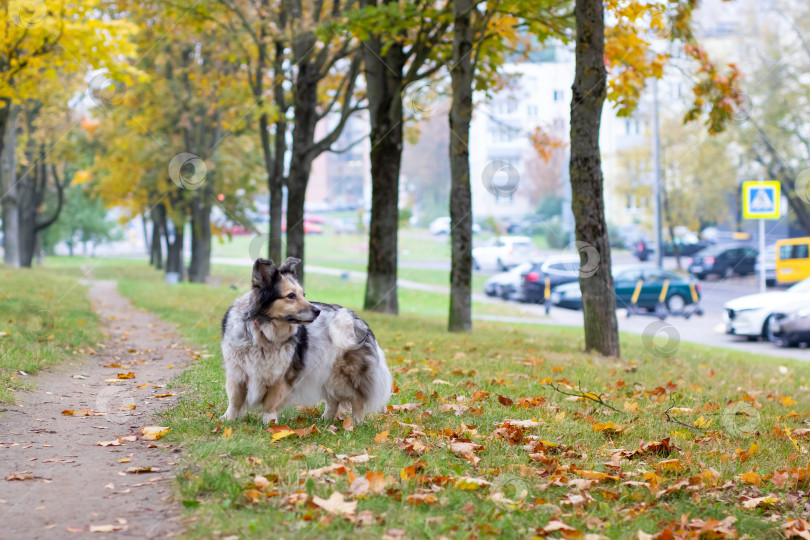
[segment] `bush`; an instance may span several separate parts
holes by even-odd
[[[555,221],[546,223],[544,227],[548,247],[552,249],[562,249],[568,246],[570,237],[568,233],[562,230],[561,222]]]

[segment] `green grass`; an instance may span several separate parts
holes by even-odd
[[[328,232],[321,235],[306,235],[305,256],[308,264],[323,265],[327,263],[352,263],[366,265],[368,254],[368,238],[366,234],[351,234],[335,235]],[[414,230],[406,229],[399,234],[398,247],[401,261],[415,260],[448,261],[450,256],[450,243],[446,237],[435,237],[423,230]],[[251,234],[221,241],[214,240],[213,253],[214,257],[249,257],[251,242],[255,239]]]
[[[86,296],[86,288],[78,284],[76,279],[41,269],[17,269],[0,265],[0,402],[11,402],[14,398],[14,391],[28,388],[32,382],[29,377],[47,366],[56,364],[78,353],[86,353],[84,349],[97,343],[101,337],[97,318]]]
[[[162,284],[165,274],[149,266],[147,259],[63,257],[48,257],[43,267],[76,279],[90,275],[93,279],[139,280]],[[355,306],[362,306],[365,288],[364,280],[343,281],[336,277],[311,272],[304,276],[308,297]],[[412,290],[400,287],[398,291],[400,311],[404,313],[418,313],[446,317],[449,307],[449,295]],[[213,265],[210,283],[226,292],[233,286],[243,293],[250,284],[250,270],[249,266]],[[400,269],[401,278],[431,284],[440,284],[440,275],[446,276],[447,272],[416,269]],[[499,303],[488,304],[473,302],[473,314],[514,316],[518,314],[513,306]],[[473,279],[473,290],[483,291],[483,275]],[[180,287],[200,287],[195,284],[180,284]]]
[[[224,375],[219,352],[219,320],[236,291],[190,285],[168,286],[151,281],[123,279],[119,290],[138,305],[174,323],[187,339],[209,351],[174,383],[189,389],[185,398],[160,421],[173,428],[166,440],[185,448],[177,479],[177,495],[185,503],[189,538],[236,537],[376,538],[395,528],[413,538],[491,536],[514,538],[535,536],[554,514],[584,533],[593,528],[611,538],[635,538],[639,529],[651,533],[669,526],[676,530],[681,519],[736,517],[735,529],[751,538],[775,538],[783,523],[802,508],[784,503],[788,491],[807,488],[807,483],[778,485],[780,470],[807,466],[808,439],[783,435],[784,430],[802,428],[809,412],[810,365],[685,343],[669,358],[635,335],[622,335],[622,361],[582,354],[581,329],[478,323],[470,335],[447,334],[444,317],[410,313],[395,317],[363,312],[385,350],[398,389],[390,404],[421,403],[417,409],[373,416],[349,433],[337,422],[333,431],[317,420],[319,410],[287,411],[280,422],[298,430],[316,423],[321,433],[272,441],[254,413],[245,420],[224,425],[216,419],[225,411]],[[331,473],[312,480],[306,471],[337,463],[343,455],[374,455],[368,462],[345,466],[354,475],[380,471],[388,481],[384,492],[356,498],[350,495],[348,474]],[[364,527],[328,513],[312,503],[315,496],[325,499],[339,491],[374,518]],[[357,307],[358,298],[342,283],[322,276],[310,282],[307,296]],[[610,459],[617,449],[636,450],[642,442],[669,439],[674,446],[669,455],[645,454],[632,459]],[[521,441],[514,445],[494,433],[505,419],[536,419],[540,425],[509,433]],[[482,446],[475,465],[449,449],[452,437],[467,438]],[[774,492],[780,499],[773,508],[744,509],[742,499]],[[602,394],[605,402],[616,409],[556,392],[547,381],[572,394],[579,388]],[[582,490],[570,483],[590,474],[582,471],[598,471],[613,476]],[[428,446],[423,456],[410,455],[398,445],[411,436]],[[493,482],[495,486],[469,490],[456,479],[468,476]],[[681,488],[659,498],[655,494],[691,477],[695,489]],[[744,482],[739,475],[753,471],[763,477],[760,489]],[[739,403],[755,404],[751,418],[734,413]],[[444,404],[470,407],[458,416],[441,410]],[[515,505],[494,502],[500,492],[521,502]],[[256,474],[272,481],[262,490],[253,485]],[[678,423],[667,421],[666,411],[673,405],[690,411],[668,413]],[[434,496],[430,504],[413,504],[414,496]],[[547,441],[530,452],[524,446],[533,439]],[[600,431],[598,424],[620,425],[620,431]],[[388,438],[375,440],[385,430]]]

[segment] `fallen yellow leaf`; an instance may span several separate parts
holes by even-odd
[[[161,438],[165,435],[170,431],[170,427],[158,426],[149,426],[142,428],[141,432],[143,435],[143,440],[157,440]]]

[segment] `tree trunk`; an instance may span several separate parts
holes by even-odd
[[[295,267],[296,278],[303,283],[304,275],[304,206],[307,186],[311,170],[315,128],[317,121],[317,76],[310,72],[316,68],[308,61],[299,62],[293,96],[293,105],[295,120],[293,131],[293,140],[288,185],[286,247],[286,256],[300,259],[303,262]]]
[[[21,267],[30,268],[32,264],[35,249],[36,231],[36,219],[38,208],[41,203],[40,186],[45,182],[41,176],[42,168],[36,157],[33,138],[29,138],[29,143],[25,149],[28,165],[19,177],[19,202],[18,206],[19,216],[19,262]],[[26,131],[32,134],[31,116],[26,114]]]
[[[275,132],[273,169],[272,176],[269,180],[270,204],[269,254],[271,260],[278,262],[282,259],[282,238],[283,194],[285,163],[285,156],[287,149],[287,122],[286,118],[288,107],[285,100],[284,79],[284,51],[285,45],[283,41],[277,41],[276,46],[274,64],[274,101],[279,109]],[[286,18],[282,17],[282,25]]]
[[[570,176],[572,191],[572,209],[575,219],[575,232],[581,263],[579,282],[582,293],[586,351],[595,351],[607,356],[620,356],[614,287],[611,272],[611,255],[604,212],[603,183],[599,143],[600,122],[606,91],[606,72],[604,64],[604,25],[602,0],[577,0],[575,9],[576,27],[576,63],[571,110],[571,143]],[[593,259],[598,255],[599,263]]]
[[[183,282],[184,278],[183,256],[184,226],[181,219],[180,225],[175,224],[173,228],[174,230],[174,239],[172,240],[168,227],[166,227],[167,255],[166,271],[179,273],[179,280]]]
[[[279,108],[274,145],[271,150],[268,113],[264,112],[259,119],[259,127],[269,194],[270,215],[269,220],[269,238],[268,253],[270,260],[279,262],[281,258],[281,238],[284,155],[286,151],[286,111],[283,82],[284,43],[277,41],[275,45],[275,56],[273,64],[274,74],[273,88],[274,100]],[[267,46],[266,26],[263,24],[257,46],[258,55],[253,92],[257,105],[263,108],[264,102],[264,75],[268,55]],[[267,1],[262,2],[266,9]]]
[[[18,267],[20,263],[19,244],[19,192],[17,183],[15,154],[16,144],[17,119],[19,110],[17,106],[11,104],[9,100],[5,100],[4,106],[0,110],[0,203],[2,207],[2,216],[4,259],[5,264]]]
[[[391,44],[384,54],[380,36],[371,36],[364,44],[364,60],[370,120],[372,199],[369,233],[369,250],[364,309],[386,313],[398,314],[397,280],[399,179],[403,142],[403,106],[402,99],[403,73],[406,59],[401,45]]]
[[[472,56],[473,31],[470,14],[474,7],[472,0],[453,0],[454,25],[453,30],[453,62],[451,70],[452,102],[449,116],[450,136],[449,152],[451,173],[450,215],[451,219],[451,254],[450,301],[448,327],[449,331],[470,331],[472,327],[471,316],[472,244],[472,217],[469,154],[469,136],[472,113],[472,87],[474,71]]]
[[[150,213],[153,223],[151,247],[152,255],[152,264],[159,270],[163,269],[163,251],[162,246],[165,229],[166,210],[164,204],[160,203],[153,207]]]
[[[207,181],[201,189],[197,190],[191,204],[191,228],[192,232],[191,245],[191,258],[189,270],[189,282],[198,283],[203,283],[210,274],[211,241],[212,239],[210,222],[211,206],[210,201],[213,195],[211,191],[211,182]]]

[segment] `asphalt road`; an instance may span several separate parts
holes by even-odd
[[[656,343],[665,347],[667,339],[721,347],[781,357],[810,361],[810,351],[806,348],[783,348],[768,342],[750,342],[743,338],[726,334],[723,319],[724,304],[734,298],[759,292],[757,276],[747,276],[721,279],[708,279],[700,282],[701,304],[704,314],[686,319],[682,317],[668,317],[663,324],[655,317],[635,315],[628,317],[625,309],[617,310],[620,331],[650,336],[657,335]],[[582,312],[553,307],[547,317],[543,306],[509,302],[515,306],[516,314],[521,310],[531,313],[534,317],[478,317],[487,320],[500,320],[504,322],[546,324],[557,324],[569,326],[583,326]],[[630,254],[620,253],[613,261],[614,265],[640,264],[654,266],[654,263],[640,263]],[[490,298],[476,294],[473,298],[477,301],[503,302],[503,300]],[[664,258],[664,268],[675,270],[675,259]],[[658,339],[663,340],[663,346],[659,343]]]

